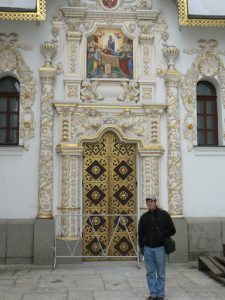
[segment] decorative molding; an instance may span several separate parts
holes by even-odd
[[[225,148],[224,146],[220,147],[196,147],[195,145],[194,150],[194,154],[197,156],[225,156]]]
[[[11,146],[7,147],[7,146],[2,147],[1,145],[0,150],[0,156],[22,156],[23,154],[23,147],[21,146]]]
[[[189,55],[195,54],[196,56],[190,68],[187,72],[183,77],[181,84],[181,94],[183,101],[184,107],[186,112],[184,118],[184,128],[183,130],[184,138],[187,139],[188,147],[188,151],[192,150],[197,138],[197,122],[196,118],[197,114],[196,107],[196,88],[198,81],[205,77],[209,78],[214,79],[219,82],[221,91],[221,100],[224,110],[225,108],[225,75],[224,77],[225,68],[221,58],[220,58],[219,54],[225,55],[224,51],[217,50],[217,41],[213,40],[206,41],[202,39],[198,41],[198,48],[194,49],[186,50],[184,52]],[[224,130],[223,137],[225,133],[225,119],[224,121]]]
[[[24,45],[19,45],[17,42],[18,35],[14,33],[7,35],[3,33],[0,33],[0,73],[4,75],[5,72],[10,73],[19,80],[20,86],[20,108],[19,131],[19,145],[23,146],[25,150],[29,150],[30,139],[34,136],[35,123],[34,114],[32,110],[33,105],[35,100],[35,89],[36,83],[33,77],[33,73],[25,62],[23,57],[17,48],[22,48],[26,50],[31,48]]]
[[[189,18],[188,13],[188,5],[187,0],[178,0],[178,4],[179,20],[179,24],[183,26],[190,26],[213,27],[224,27],[225,25],[225,19],[219,18],[203,18],[205,17],[199,18]]]
[[[5,20],[14,20],[33,21],[41,21],[45,20],[46,16],[46,0],[36,0],[36,7],[35,11],[26,11],[26,9],[23,10],[25,11],[16,11],[12,9],[13,10],[1,11],[0,14],[0,19]],[[10,8],[10,3],[9,6]]]

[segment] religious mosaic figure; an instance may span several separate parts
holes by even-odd
[[[133,79],[133,40],[125,36],[121,29],[111,29],[99,28],[95,33],[87,38],[87,78],[118,78]]]

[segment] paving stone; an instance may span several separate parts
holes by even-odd
[[[61,295],[57,294],[43,294],[29,293],[31,294],[27,294],[23,296],[21,300],[67,300],[67,293],[65,294],[59,294]]]
[[[22,295],[20,294],[12,294],[9,292],[6,294],[4,294],[0,292],[0,299],[3,300],[20,300],[22,299]]]
[[[93,297],[93,291],[83,291],[73,290],[69,290],[68,295],[68,300],[91,300],[95,299]]]
[[[146,280],[146,269],[142,262],[140,271],[135,264],[131,262],[97,262],[72,265],[61,266],[54,271],[47,267],[29,265],[13,266],[0,266],[0,300],[85,300],[144,300],[148,297],[149,293]],[[166,300],[225,300],[224,286],[196,268],[197,265],[168,263],[167,267],[166,288]]]

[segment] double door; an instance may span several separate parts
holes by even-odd
[[[136,229],[137,225],[136,214],[137,207],[136,202],[136,144],[121,142],[113,132],[106,132],[99,142],[91,143],[84,143],[83,168],[83,255],[89,257],[97,257],[105,254],[105,259],[134,256],[136,244]]]

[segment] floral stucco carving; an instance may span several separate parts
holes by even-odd
[[[117,98],[119,101],[128,102],[138,102],[139,100],[139,93],[140,95],[139,85],[138,83],[134,81],[130,81],[130,82],[125,81],[120,85],[123,87],[123,91],[122,92]]]
[[[218,50],[216,48],[218,44],[216,40],[211,40],[207,41],[202,39],[198,41],[198,48],[194,49],[186,50],[184,52],[191,55],[195,54],[196,56],[190,68],[187,72],[183,77],[181,84],[181,94],[186,112],[184,118],[184,128],[183,130],[184,138],[187,139],[188,145],[188,151],[192,150],[197,138],[197,123],[196,118],[197,114],[196,109],[196,88],[198,81],[205,77],[212,78],[218,81],[220,86],[221,92],[221,100],[223,104],[223,108],[225,109],[225,75],[224,77],[225,68],[223,63],[219,55],[220,54],[225,55],[224,51]]]
[[[112,2],[113,1],[101,0],[96,0],[93,4],[93,1],[89,0],[68,0],[69,5],[72,7],[78,7],[87,8],[93,11],[97,11],[101,10],[104,11],[119,10],[123,11],[139,9],[142,10],[150,10],[152,7],[152,0],[119,0]]]
[[[92,102],[101,101],[104,99],[102,95],[99,92],[97,88],[99,84],[99,82],[98,81],[84,80],[81,85],[81,99],[85,102]]]
[[[14,33],[7,35],[3,33],[0,33],[0,75],[4,77],[4,73],[11,74],[17,78],[18,78],[20,85],[20,108],[19,131],[19,145],[23,146],[25,150],[29,149],[30,140],[34,135],[35,123],[34,114],[32,108],[35,98],[35,87],[36,83],[33,77],[33,73],[25,62],[23,57],[19,50],[19,48],[30,50],[30,48],[23,45],[19,45],[17,42],[18,35]]]
[[[141,116],[137,116],[128,109],[124,109],[123,113],[117,113],[113,114],[113,113],[100,112],[93,108],[85,109],[78,115],[73,114],[72,119],[72,139],[74,143],[77,143],[78,139],[82,136],[89,138],[96,134],[100,131],[103,126],[107,125],[116,126],[121,129],[127,137],[142,139],[143,143],[147,143],[147,132],[146,117]]]

